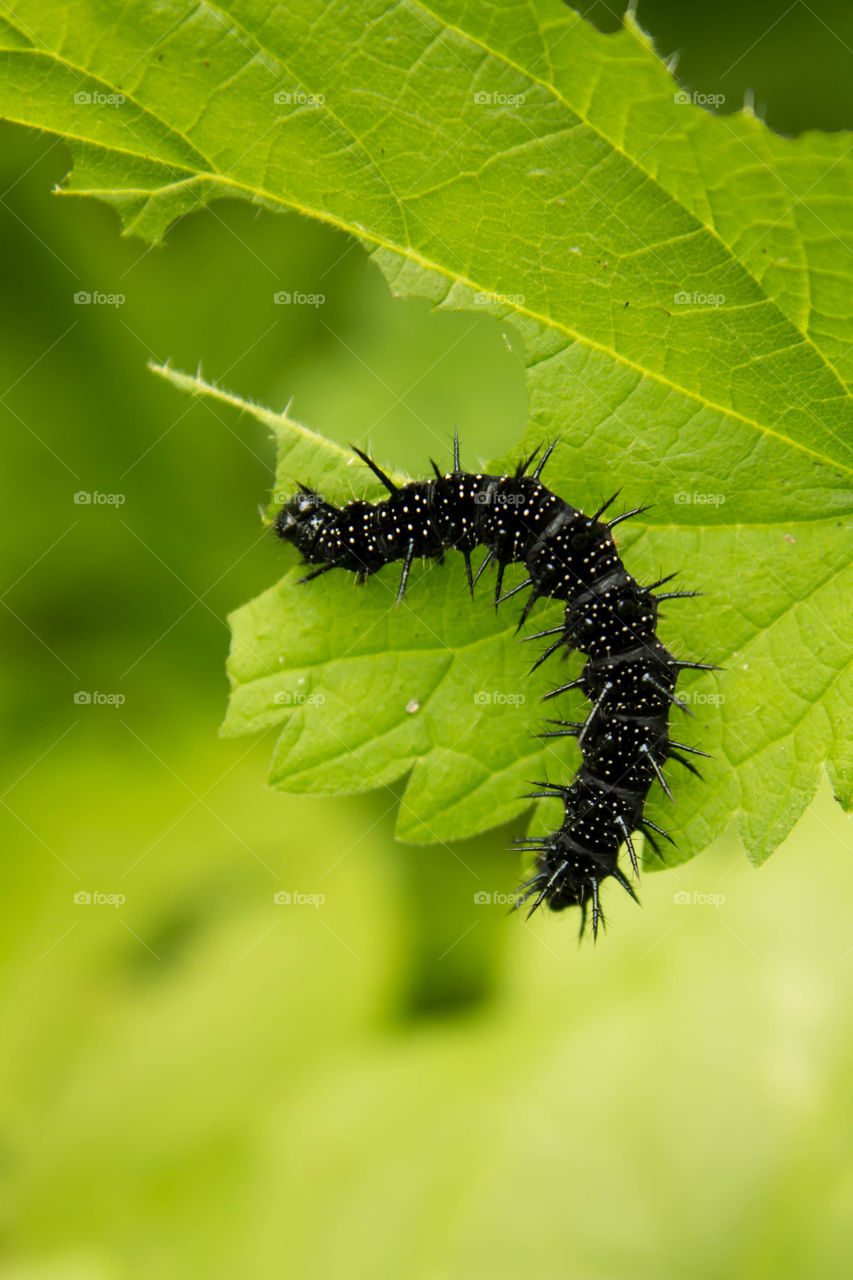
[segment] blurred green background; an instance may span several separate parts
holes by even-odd
[[[850,825],[826,790],[783,848],[757,873],[729,839],[680,870],[644,878],[642,912],[608,894],[610,933],[598,947],[576,945],[573,920],[539,915],[527,927],[474,895],[511,889],[518,869],[499,834],[454,848],[396,846],[391,837],[394,797],[386,792],[355,801],[289,797],[264,789],[271,738],[220,742],[228,611],[273,582],[289,559],[257,520],[272,477],[272,445],[247,418],[183,400],[144,366],[165,358],[279,409],[293,396],[295,416],[341,441],[360,441],[417,475],[459,425],[470,461],[511,448],[525,420],[525,390],[511,327],[393,299],[361,250],[336,232],[226,201],[182,221],[159,249],[119,237],[115,215],[98,204],[49,194],[70,164],[62,143],[3,125],[0,180],[4,270],[0,372],[6,462],[3,504],[4,751],[0,1131],[0,1274],[22,1280],[275,1276],[500,1280],[506,1277],[847,1277],[852,1243],[849,1134],[853,1113],[853,840]],[[853,12],[843,3],[687,6],[648,0],[639,15],[666,54],[680,47],[682,80],[737,107],[750,86],[774,128],[852,127]],[[324,294],[323,306],[275,305],[278,290]],[[124,295],[121,306],[74,304],[77,291]],[[595,3],[589,17],[612,29],[616,11]],[[275,893],[322,896],[322,903],[275,903]],[[123,496],[121,502],[74,503],[78,492]]]

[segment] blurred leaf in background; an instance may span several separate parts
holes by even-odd
[[[5,126],[0,157],[5,271],[0,364],[7,483],[4,493],[4,875],[0,1153],[3,1273],[17,1280],[120,1280],[152,1277],[409,1276],[422,1280],[557,1277],[847,1277],[850,1246],[849,1078],[853,1067],[853,877],[849,823],[825,794],[759,875],[727,839],[690,867],[644,881],[644,912],[615,903],[605,944],[578,949],[564,921],[508,922],[501,898],[515,871],[500,838],[424,850],[392,843],[395,797],[384,792],[353,801],[281,796],[260,787],[271,738],[219,742],[227,611],[275,581],[284,560],[256,517],[272,483],[273,445],[237,415],[179,401],[144,369],[149,358],[195,369],[277,409],[293,397],[296,416],[343,442],[370,436],[378,451],[420,471],[425,435],[463,423],[475,456],[511,448],[526,418],[522,370],[496,321],[394,300],[359,248],[337,232],[223,201],[180,222],[159,250],[119,237],[115,215],[94,203],[50,198],[69,163],[62,143]],[[850,128],[851,14],[838,3],[700,11],[650,1],[641,16],[666,52],[680,45],[686,83],[712,94],[724,82],[737,104],[749,83],[776,128]],[[324,308],[276,305],[279,290],[326,295]],[[75,292],[125,295],[121,306],[74,304]],[[123,495],[124,502],[74,504],[76,492]],[[74,703],[80,692],[117,698]]]

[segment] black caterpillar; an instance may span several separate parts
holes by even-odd
[[[528,916],[544,902],[554,911],[580,906],[582,936],[590,905],[594,938],[602,917],[598,885],[610,875],[636,900],[633,887],[618,865],[619,848],[626,846],[635,877],[639,867],[632,836],[639,829],[660,857],[656,834],[674,843],[668,833],[644,815],[644,803],[655,779],[673,799],[662,768],[672,758],[697,775],[699,770],[680,753],[707,754],[669,737],[668,720],[671,705],[690,713],[674,692],[681,669],[716,669],[710,664],[677,660],[656,636],[658,601],[695,596],[697,592],[652,593],[675,575],[641,588],[622,566],[611,532],[617,524],[648,509],[642,506],[602,522],[600,518],[619,494],[615,494],[589,518],[540,484],[540,476],[558,441],[549,446],[530,475],[526,474],[541,449],[519,464],[514,475],[471,474],[461,471],[458,434],[454,443],[454,469],[445,476],[433,461],[434,479],[397,486],[362,450],[354,449],[390,493],[382,502],[355,501],[339,509],[306,486],[277,513],[275,532],[298,547],[306,563],[322,565],[300,581],[306,582],[337,567],[366,578],[391,561],[404,562],[396,602],[402,599],[414,557],[442,558],[449,548],[463,552],[470,592],[489,562],[497,563],[496,606],[528,587],[532,588],[518,623],[521,628],[538,597],[551,596],[566,602],[563,623],[528,638],[553,638],[533,668],[564,646],[589,656],[581,677],[546,694],[549,699],[574,688],[581,689],[593,706],[584,723],[557,720],[544,738],[576,737],[583,762],[570,786],[540,782],[530,798],[561,797],[564,807],[563,825],[549,836],[516,842],[537,855],[535,874],[520,887],[518,905],[535,896]],[[523,560],[528,576],[517,588],[500,595],[505,566]],[[481,543],[488,552],[474,577],[470,553]]]

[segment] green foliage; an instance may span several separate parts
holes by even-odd
[[[92,41],[93,5],[26,1],[2,9],[0,111],[68,137],[76,160],[66,190],[99,195],[117,208],[127,231],[155,240],[180,215],[225,194],[304,213],[351,232],[370,249],[394,291],[511,320],[523,340],[531,411],[520,449],[562,436],[548,483],[578,506],[592,509],[619,484],[627,503],[654,498],[656,506],[622,543],[628,567],[640,580],[682,567],[706,599],[664,620],[663,639],[677,652],[722,662],[726,672],[685,684],[703,745],[715,753],[707,785],[680,784],[677,830],[682,858],[702,849],[736,812],[747,850],[758,861],[779,843],[809,801],[824,765],[842,802],[853,797],[849,672],[851,449],[850,245],[853,234],[849,140],[840,135],[778,139],[748,113],[718,119],[686,102],[641,31],[630,20],[616,36],[602,36],[554,0],[499,9],[474,1],[317,8],[303,0],[271,12],[256,0],[186,10],[177,3],[123,5],[121,21]],[[457,565],[421,573],[402,612],[390,611],[389,570],[358,592],[342,581],[297,591],[293,574],[234,617],[232,731],[283,723],[273,771],[277,783],[298,790],[363,790],[413,769],[401,814],[399,834],[422,841],[473,833],[518,811],[517,783],[549,766],[530,737],[542,682],[523,680],[526,651],[511,638],[514,620],[467,604]],[[274,422],[282,449],[277,488],[307,478],[333,497],[376,489],[335,450],[282,417]],[[521,689],[528,699],[521,709],[501,700]]]

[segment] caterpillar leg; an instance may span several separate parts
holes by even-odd
[[[581,910],[581,922],[578,937],[578,941],[582,940],[586,930],[589,903],[592,902],[592,927],[593,941],[597,942],[599,922],[606,928],[606,923],[600,903],[599,892],[599,881],[594,879],[591,884],[588,896],[585,892],[580,904]]]
[[[464,560],[469,590],[472,598],[474,597],[474,580],[472,574],[471,556],[469,551],[466,550],[462,552]]]
[[[299,585],[306,584],[311,581],[328,572],[337,566],[329,564],[322,566],[319,568],[297,580]]]
[[[415,544],[413,540],[408,543],[406,552],[400,582],[395,603],[399,606],[404,596],[407,582],[411,566],[414,556]]]
[[[484,571],[494,557],[494,554],[490,549],[484,558],[479,567],[474,578],[474,585],[475,587]]]
[[[494,598],[494,605],[497,610],[500,600],[503,579],[506,565],[499,561],[495,585]]]
[[[636,851],[632,840],[631,833],[623,817],[619,817],[616,821],[616,825],[628,850],[630,860],[635,877],[639,878],[639,866]]]

